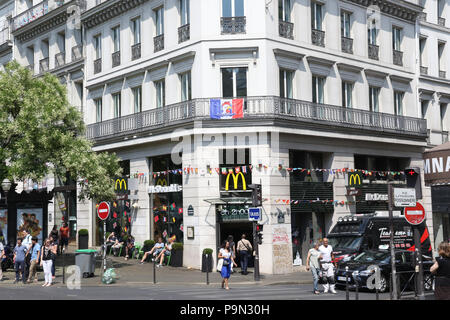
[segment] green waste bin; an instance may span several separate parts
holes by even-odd
[[[75,251],[75,263],[80,269],[80,273],[82,274],[83,278],[92,277],[94,276],[95,266],[95,260],[97,251],[92,249],[84,249],[80,250]]]

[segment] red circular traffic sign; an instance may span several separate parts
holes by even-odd
[[[425,219],[425,210],[423,206],[418,202],[416,202],[416,206],[414,207],[406,207],[404,213],[405,218],[410,224],[414,225],[418,225],[422,223]]]
[[[104,220],[105,220],[108,218],[110,211],[110,207],[108,203],[106,202],[101,202],[98,206],[97,211],[99,219]]]

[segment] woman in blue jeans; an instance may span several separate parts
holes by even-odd
[[[314,290],[314,294],[318,294],[320,293],[318,287],[319,273],[320,267],[319,262],[320,252],[318,249],[320,245],[320,241],[316,241],[313,248],[309,250],[306,261],[306,268],[308,271],[311,270],[313,276]]]

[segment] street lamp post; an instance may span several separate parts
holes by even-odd
[[[1,185],[3,192],[4,190],[5,196],[5,203],[7,207],[7,197],[8,193],[10,190],[12,184],[10,180],[6,178],[2,181]]]

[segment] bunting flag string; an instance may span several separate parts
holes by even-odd
[[[278,199],[274,200],[276,204],[294,205],[311,204],[331,204],[335,206],[353,205],[357,203],[368,203],[366,202],[375,203],[386,203],[386,201],[380,200],[377,201],[359,200],[346,201],[342,200],[343,201],[335,200],[329,200],[331,199],[323,200],[318,199],[316,200],[297,200],[281,199]]]

